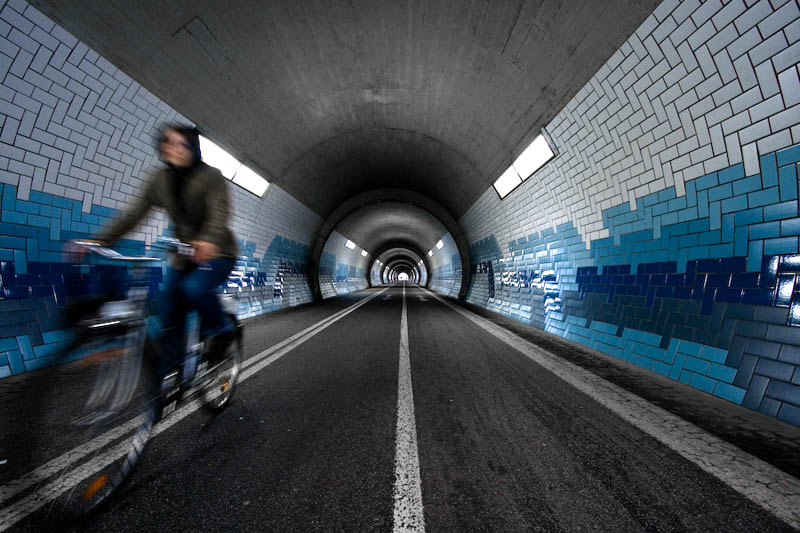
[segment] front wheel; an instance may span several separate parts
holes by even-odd
[[[138,330],[124,336],[93,336],[79,340],[51,366],[31,376],[31,381],[38,383],[37,390],[30,390],[33,405],[29,446],[36,486],[50,502],[44,508],[49,521],[59,522],[76,518],[93,511],[112,497],[130,476],[144,449],[153,428],[154,414],[149,375],[143,371],[140,338],[144,331]]]
[[[201,396],[204,407],[212,411],[219,411],[228,405],[235,391],[241,369],[243,357],[242,352],[242,341],[238,329],[236,337],[227,347],[224,354],[207,354],[203,363],[201,389]]]

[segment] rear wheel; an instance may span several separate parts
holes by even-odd
[[[41,371],[41,377],[35,380],[38,390],[28,392],[36,397],[32,423],[33,436],[29,464],[34,467],[29,479],[31,487],[40,491],[47,503],[44,509],[51,519],[58,521],[78,517],[91,512],[110,498],[128,478],[141,456],[154,424],[154,413],[149,372],[143,372],[140,341],[129,334],[96,336],[83,339],[59,358],[58,363]]]

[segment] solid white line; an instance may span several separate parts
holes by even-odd
[[[397,532],[404,531],[424,532],[425,529],[416,430],[408,337],[407,312],[404,282],[403,289],[403,299],[401,319],[401,330],[399,355],[398,402],[398,412],[396,430],[396,450],[395,469],[393,530]]]
[[[127,453],[127,440],[111,448],[74,470],[68,477],[55,480],[10,506],[0,511],[0,532],[5,530],[93,473],[98,471]],[[138,427],[138,419],[134,418],[122,425],[114,428],[90,441],[71,450],[22,477],[0,487],[1,502],[44,480],[61,471],[71,464],[85,459],[90,453],[107,445]],[[386,288],[324,319],[281,342],[247,359],[242,366],[247,369],[240,374],[239,383],[241,383],[342,318],[388,290]],[[198,400],[194,400],[174,412],[154,427],[151,435],[151,439],[199,409],[203,404]]]
[[[761,507],[795,528],[800,529],[800,480],[767,463],[689,422],[606,380],[580,367],[560,358],[483,318],[451,303],[431,292],[433,297],[471,321],[610,410],[632,425],[651,436]]]

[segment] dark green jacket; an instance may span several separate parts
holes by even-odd
[[[231,209],[228,180],[215,168],[201,162],[185,179],[180,207],[177,203],[172,182],[174,178],[166,168],[159,169],[147,185],[143,195],[119,217],[113,221],[97,239],[110,246],[137,225],[152,207],[159,207],[165,209],[174,227],[175,237],[186,243],[197,240],[210,242],[218,245],[220,257],[235,258],[238,254],[238,247],[233,233],[229,226]],[[187,267],[191,262],[184,256],[174,256],[172,262],[172,267],[180,269]]]

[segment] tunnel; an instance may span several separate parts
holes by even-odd
[[[617,531],[784,531],[800,529],[800,8],[799,0],[427,0],[119,2],[0,0],[0,442],[0,531],[78,530]],[[78,524],[53,522],[55,504],[106,467],[128,456],[124,484]],[[219,389],[237,388],[229,406],[210,415],[196,394],[225,335],[240,350],[241,366]],[[48,371],[80,379],[91,370],[125,360],[134,365],[109,374],[86,402],[68,400],[43,413],[43,398],[59,388]],[[69,415],[111,397],[117,407],[142,390],[163,409],[143,435],[134,418]],[[93,334],[75,313],[75,293],[92,313],[118,313],[138,329],[114,330],[116,318],[93,323],[108,341],[100,357],[74,349],[76,336]],[[171,163],[164,143],[178,125],[201,135],[191,167]],[[203,300],[174,280],[188,271],[212,280]],[[187,259],[163,250],[166,239],[188,234]],[[105,256],[67,254],[87,240],[110,248]],[[227,319],[208,327],[208,303],[220,297]],[[59,424],[96,430],[92,437],[68,437]],[[178,373],[177,399],[167,404],[167,377]],[[102,476],[82,496],[93,497],[114,477]],[[201,173],[210,192],[181,207],[199,186]],[[148,378],[172,353],[174,371]],[[124,234],[105,241],[127,216]],[[131,455],[119,443],[139,438]]]

